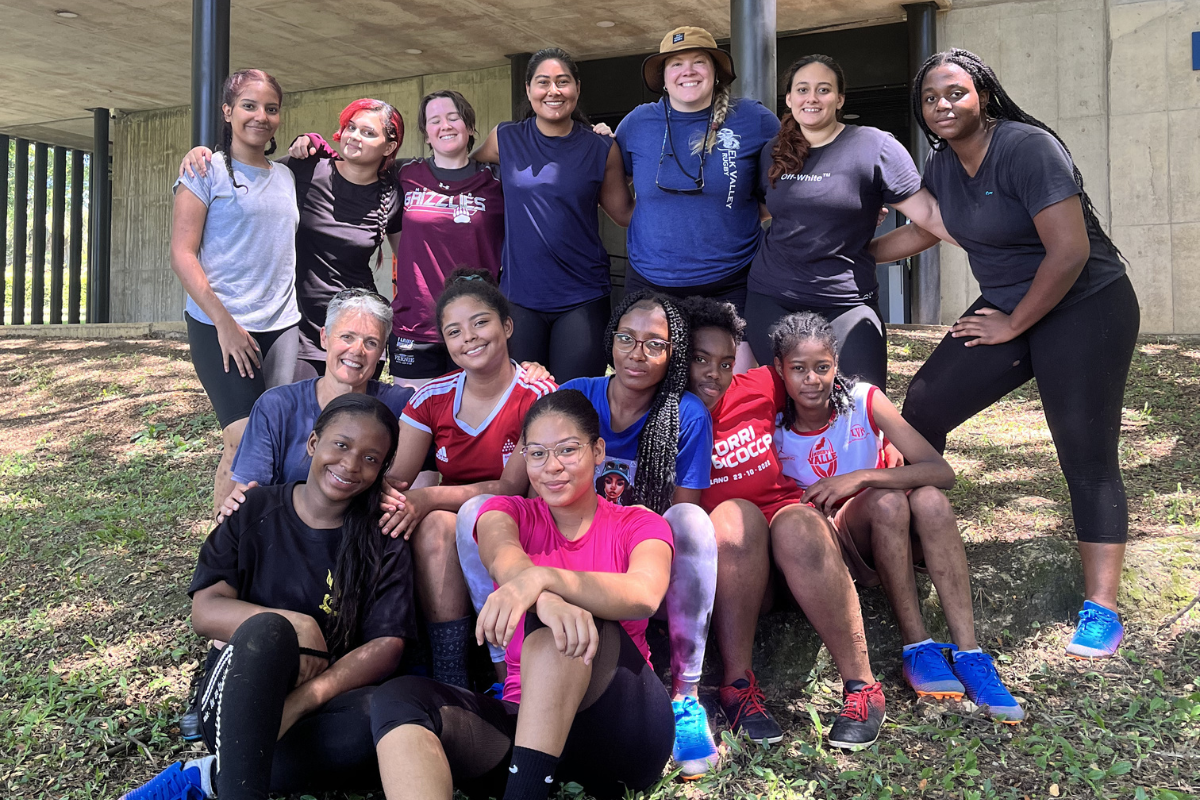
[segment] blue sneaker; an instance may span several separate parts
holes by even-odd
[[[498,699],[502,699],[504,686],[502,682],[494,682],[488,689],[484,691],[484,695]]]
[[[203,789],[200,771],[198,767],[185,768],[181,762],[176,762],[142,786],[121,796],[120,800],[207,800],[207,796]]]
[[[909,684],[918,696],[929,696],[941,700],[946,699],[961,700],[965,690],[963,684],[955,675],[943,654],[943,650],[957,650],[954,644],[929,642],[906,649],[903,653],[903,674]]]
[[[672,755],[674,760],[681,769],[681,777],[685,780],[695,780],[700,778],[719,762],[719,754],[708,726],[706,711],[695,696],[686,696],[681,700],[672,702],[675,718],[675,739]]]
[[[1071,642],[1066,648],[1067,654],[1080,659],[1087,658],[1107,658],[1116,654],[1124,633],[1124,629],[1116,612],[1091,601],[1085,601],[1082,609],[1079,613],[1079,622]]]
[[[975,704],[984,709],[984,713],[997,721],[1009,724],[1017,724],[1025,718],[1025,712],[1001,681],[991,656],[984,653],[967,652],[957,654],[952,663],[952,669],[964,686],[967,697]]]

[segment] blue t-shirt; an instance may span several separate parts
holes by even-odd
[[[598,135],[578,122],[566,137],[547,137],[538,130],[535,117],[519,122],[504,122],[496,129],[504,194],[504,241],[501,258],[501,290],[511,302],[536,311],[558,312],[605,297],[610,293],[609,259],[599,233],[598,201],[612,139]]]
[[[622,151],[626,173],[632,176],[637,200],[628,233],[628,253],[631,266],[643,277],[661,286],[691,286],[719,281],[751,263],[761,238],[757,196],[759,156],[763,146],[779,132],[780,120],[760,103],[742,99],[733,101],[712,150],[704,156],[704,187],[700,194],[678,194],[665,189],[695,189],[695,182],[687,176],[700,174],[701,156],[691,154],[692,143],[701,139],[709,120],[709,111],[691,112],[670,111],[671,137],[667,139],[666,99],[636,107],[620,124],[615,135]]]
[[[307,454],[307,443],[321,409],[317,401],[316,384],[319,378],[311,379],[267,389],[254,404],[232,466],[233,481],[245,484],[255,481],[262,486],[307,480],[312,458]],[[372,380],[367,383],[366,394],[381,400],[398,418],[414,392],[411,388],[386,384]]]
[[[607,397],[608,377],[574,379],[562,385],[559,389],[576,389],[585,395],[599,413],[601,437],[605,440],[605,462],[596,468],[597,492],[605,495],[603,477],[607,474],[624,476],[625,486],[617,488],[622,494],[609,494],[607,498],[620,504],[627,504],[629,494],[622,491],[636,480],[638,441],[648,413],[623,431],[615,432],[611,429],[611,413]],[[675,481],[677,487],[692,489],[707,489],[710,485],[710,456],[713,445],[711,418],[701,399],[686,391],[680,401],[679,437]]]

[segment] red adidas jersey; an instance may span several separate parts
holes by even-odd
[[[403,422],[433,435],[437,466],[445,484],[459,485],[499,479],[520,437],[523,420],[528,409],[537,399],[558,389],[552,380],[528,381],[523,368],[517,365],[516,373],[508,391],[478,428],[471,428],[458,418],[465,375],[461,369],[431,381],[416,391],[399,419]]]
[[[712,412],[714,446],[711,458],[711,487],[701,492],[700,505],[709,513],[726,500],[741,498],[753,503],[761,509],[769,522],[779,509],[799,501],[802,492],[795,483],[783,474],[773,443],[777,415],[788,397],[782,380],[772,366],[763,366],[735,376],[730,386]]]

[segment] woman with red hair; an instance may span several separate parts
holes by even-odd
[[[296,293],[300,314],[300,345],[294,380],[313,378],[324,374],[326,358],[322,335],[327,305],[336,292],[352,288],[375,290],[374,270],[381,264],[383,239],[399,231],[401,208],[391,168],[405,131],[401,115],[385,101],[366,98],[352,102],[339,114],[339,126],[332,138],[341,144],[341,158],[334,160],[286,156],[278,160],[294,173],[300,220],[296,236]],[[205,174],[212,151],[199,146],[185,155],[179,174]],[[373,266],[371,257],[378,253]]]

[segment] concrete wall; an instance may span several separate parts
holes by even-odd
[[[171,187],[180,161],[190,146],[190,110],[185,107],[155,111],[133,113],[116,120],[113,127],[112,313],[113,322],[142,322],[181,319],[185,295],[169,266]],[[417,106],[420,98],[432,90],[448,88],[460,91],[474,105],[481,137],[499,122],[510,118],[511,100],[508,66],[473,71],[427,75],[414,78],[338,87],[290,94],[285,98],[278,140],[281,152],[296,134],[314,130],[328,137],[336,128],[338,113],[352,100],[365,96],[381,98],[395,105],[405,119],[406,135],[399,155],[410,158],[428,151],[417,128]],[[390,269],[386,259],[379,279],[390,286]]]
[[[1200,29],[1200,0],[956,0],[952,9],[939,15],[939,49],[960,46],[980,54],[996,71],[1008,92],[1024,109],[1056,130],[1071,150],[1102,221],[1130,263],[1130,274],[1140,298],[1143,333],[1200,333],[1200,72],[1191,71],[1190,32]],[[942,322],[952,322],[979,293],[962,250],[942,245]]]

